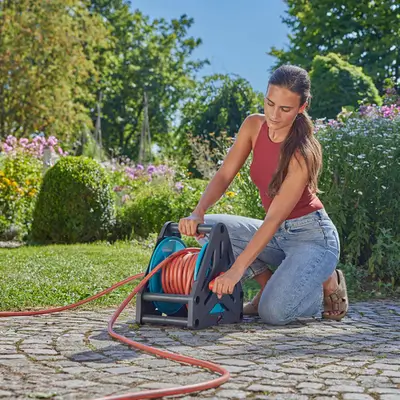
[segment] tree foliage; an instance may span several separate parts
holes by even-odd
[[[103,138],[106,148],[120,154],[136,157],[144,113],[144,93],[146,92],[148,100],[148,113],[152,139],[156,142],[166,145],[169,141],[168,132],[172,121],[182,99],[186,98],[194,87],[195,74],[206,61],[195,61],[188,59],[193,51],[201,44],[201,40],[188,36],[188,31],[194,21],[186,15],[168,22],[164,18],[152,20],[137,10],[132,13],[127,2],[120,0],[92,0],[92,9],[102,15],[110,25],[115,43],[109,67],[109,74],[105,80],[102,89],[104,93],[102,108],[103,121],[102,126]]]
[[[291,30],[289,37],[290,44],[288,50],[272,48],[269,54],[278,58],[278,61],[274,68],[285,63],[289,63],[301,66],[309,70],[313,59],[317,55],[325,55],[331,52],[339,54],[351,64],[362,67],[365,73],[371,77],[378,89],[382,89],[385,78],[395,78],[399,83],[400,79],[400,5],[398,0],[365,1],[349,0],[344,1],[328,0],[286,0],[288,8],[287,15],[283,20]]]
[[[263,112],[263,95],[254,91],[248,81],[236,75],[229,75],[215,74],[204,78],[199,82],[192,98],[187,101],[182,110],[182,118],[175,134],[176,140],[175,145],[188,151],[181,151],[182,155],[190,158],[193,164],[206,164],[210,161],[215,164],[217,160],[204,160],[208,153],[209,147],[215,149],[226,137],[234,138],[245,118],[252,113]],[[199,160],[192,160],[197,157],[204,157]],[[202,149],[198,148],[203,143]],[[194,149],[195,154],[191,155]]]
[[[358,108],[360,103],[369,103],[381,105],[382,101],[372,79],[364,74],[361,68],[352,65],[343,60],[338,55],[330,53],[326,56],[316,56],[313,61],[310,76],[312,84],[312,99],[310,113],[314,118],[322,118],[335,119],[342,110],[342,107],[350,106],[354,108]]]
[[[91,122],[87,105],[93,100],[93,93],[90,92],[88,82],[98,79],[95,64],[100,49],[108,46],[107,38],[108,32],[99,16],[90,13],[85,3],[80,0],[5,0],[0,3],[0,137],[11,135],[21,137],[42,131],[47,135],[55,135],[64,140],[69,140],[85,126],[90,127]]]
[[[213,133],[217,136],[223,131],[227,131],[229,136],[234,137],[243,121],[250,114],[256,112],[262,112],[263,106],[263,95],[254,91],[248,81],[236,75],[229,75],[215,74],[204,78],[198,83],[194,97],[188,100],[183,108],[181,124],[178,131],[184,133],[189,132],[196,136],[205,138],[209,138],[209,134]]]

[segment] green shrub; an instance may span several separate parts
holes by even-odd
[[[252,218],[261,219],[265,219],[265,211],[261,201],[258,189],[251,180],[250,171],[251,160],[248,159],[245,164],[235,178],[231,186],[232,193],[236,193],[233,201],[234,213],[237,215],[241,215]]]
[[[42,165],[41,161],[27,154],[18,152],[14,153],[4,154],[0,159],[0,239],[4,240],[19,239],[23,239],[27,234],[30,229],[34,206],[42,177]]]
[[[106,171],[95,161],[87,158],[67,156],[59,161],[51,168],[47,172],[44,178],[34,213],[34,217],[32,229],[32,240],[36,242],[68,243],[87,242],[106,239],[115,222],[115,215],[113,195]]]
[[[312,97],[310,113],[314,118],[336,118],[337,114],[342,110],[342,107],[349,107],[358,108],[360,102],[369,102],[377,105],[381,105],[382,101],[376,88],[371,78],[364,74],[361,68],[352,65],[343,60],[336,53],[331,53],[326,56],[316,56],[313,61],[310,76],[312,84]]]
[[[198,180],[194,180],[190,184],[184,185],[183,188],[177,187],[172,187],[167,181],[145,185],[130,194],[131,200],[126,202],[117,212],[117,221],[115,235],[117,239],[130,238],[133,236],[146,237],[152,233],[158,233],[166,222],[171,221],[178,222],[179,219],[189,214],[195,207],[205,186],[205,182]]]
[[[136,164],[131,160],[128,157],[103,162],[102,164],[108,171],[115,196],[116,204],[119,209],[122,206],[130,199],[132,194],[141,190],[141,188],[149,185],[168,184],[173,186],[175,173],[174,169],[167,165],[162,164],[158,165],[149,164],[145,166],[140,164]]]
[[[131,199],[118,209],[117,214],[117,221],[114,235],[114,239],[123,239],[130,238],[134,236],[141,237],[146,237],[150,234],[159,233],[163,225],[169,221],[177,222],[182,218],[188,216],[195,208],[208,182],[197,179],[187,179],[172,185],[168,181],[154,183],[150,183],[133,192],[129,195]],[[234,211],[233,200],[236,194],[228,191],[217,204],[208,211],[210,213],[231,213]]]
[[[400,118],[391,119],[391,114],[386,118],[350,118],[344,124],[328,126],[317,132],[324,151],[324,167],[320,183],[321,193],[320,197],[338,229],[342,244],[342,258],[343,262],[359,266],[368,272],[371,279],[392,283],[394,285],[400,283],[400,224],[400,204],[397,197],[400,192]]]

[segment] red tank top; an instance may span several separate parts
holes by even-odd
[[[254,184],[258,187],[263,206],[266,212],[267,212],[273,199],[268,196],[268,186],[277,168],[279,160],[281,143],[276,143],[271,140],[269,136],[268,125],[264,122],[259,132],[253,152],[253,159],[250,168],[250,176]],[[310,188],[306,186],[300,199],[290,214],[287,219],[297,218],[323,208],[323,205],[315,193],[311,192]]]

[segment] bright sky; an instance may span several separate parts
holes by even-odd
[[[131,0],[132,9],[138,9],[152,18],[158,18],[163,17],[168,20],[186,14],[194,19],[194,23],[189,31],[190,36],[202,39],[203,43],[194,53],[194,59],[209,59],[211,65],[204,68],[201,74],[206,75],[217,73],[235,73],[248,80],[253,88],[258,91],[264,92],[269,78],[269,69],[274,63],[274,58],[266,54],[272,46],[279,48],[285,48],[288,44],[288,27],[281,22],[281,17],[285,15],[286,6],[282,0],[254,0],[250,1],[238,0],[233,1],[223,0]]]

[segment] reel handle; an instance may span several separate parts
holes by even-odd
[[[211,232],[214,226],[215,225],[209,224],[199,224],[197,227],[197,233],[200,234],[207,234]],[[170,227],[172,233],[180,233],[178,227],[179,226],[178,223],[172,223],[171,222]]]
[[[211,282],[210,280],[209,286],[209,290],[212,291],[214,284],[215,279],[220,276],[224,274],[222,271],[221,273],[216,276],[218,277],[215,277]]]

